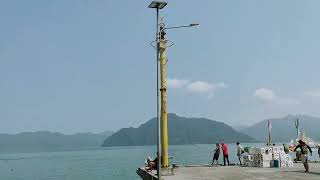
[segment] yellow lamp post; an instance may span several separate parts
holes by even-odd
[[[166,56],[166,47],[170,47],[174,44],[170,41],[169,45],[168,46],[168,41],[165,37],[166,33],[165,30],[172,29],[182,28],[186,27],[190,27],[200,25],[198,24],[193,24],[182,26],[178,26],[170,27],[166,28],[164,23],[161,23],[160,28],[159,48],[160,58],[160,74],[161,86],[160,90],[161,94],[161,143],[162,167],[169,167],[168,144],[169,144],[168,139],[168,122],[167,109],[166,80],[166,65],[167,61]]]
[[[168,118],[167,113],[166,80],[166,65],[167,61],[166,56],[166,48],[172,46],[173,44],[172,42],[165,39],[165,30],[172,29],[187,27],[197,26],[199,24],[193,24],[182,26],[177,26],[166,28],[164,23],[159,24],[159,13],[159,9],[163,9],[167,4],[167,2],[161,1],[152,1],[148,7],[156,9],[157,14],[156,19],[156,40],[152,42],[156,42],[156,46],[152,46],[157,50],[157,110],[157,149],[158,165],[157,170],[158,178],[161,179],[161,167],[169,167],[168,144],[169,144],[168,139]],[[160,62],[160,81],[161,103],[161,114],[159,118],[159,68],[158,68]],[[160,24],[160,33],[159,30],[159,26]],[[170,44],[167,42],[171,42]]]

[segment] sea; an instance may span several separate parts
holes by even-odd
[[[118,147],[94,148],[66,150],[54,152],[11,153],[0,153],[0,180],[129,180],[131,179],[136,180],[141,179],[136,174],[136,169],[144,165],[146,158],[149,156],[154,158],[156,153],[156,146],[139,146],[135,147]],[[171,163],[182,165],[199,165],[212,163],[211,162],[215,145],[211,144],[197,144],[193,145],[171,145],[169,149],[169,154],[172,158]],[[229,144],[230,163],[237,163],[236,154],[236,144]],[[242,144],[242,146],[260,147],[264,145],[256,143],[254,144]],[[316,153],[311,159],[317,159],[318,157]],[[222,156],[218,161],[222,162]]]

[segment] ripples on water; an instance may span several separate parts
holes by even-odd
[[[112,180],[135,179],[139,179],[135,172],[136,168],[143,166],[147,156],[155,156],[156,146],[142,146],[140,147],[122,147],[100,148],[85,150],[66,151],[56,152],[25,153],[5,154],[0,154],[0,179],[3,180]],[[192,164],[209,164],[211,161],[213,153],[213,145],[172,145],[169,150],[170,154],[173,158],[172,162],[183,165]],[[235,144],[229,145],[230,161],[236,163]],[[243,144],[243,146],[253,145],[260,148],[263,144]],[[222,162],[222,157],[219,158],[220,162]]]

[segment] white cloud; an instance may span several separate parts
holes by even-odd
[[[266,101],[278,104],[299,104],[299,101],[296,99],[288,97],[281,97],[276,95],[273,90],[265,88],[259,88],[261,89],[256,89],[253,95],[253,96]]]
[[[206,93],[212,91],[213,91],[214,87],[212,84],[202,81],[196,81],[194,82],[193,82],[189,84],[188,83],[187,89],[192,92],[199,93]]]
[[[256,89],[254,93],[254,96],[261,99],[267,100],[271,100],[275,98],[275,95],[273,91],[269,89],[263,88],[259,88],[261,89]]]
[[[213,98],[216,90],[220,89],[221,88],[225,88],[228,86],[224,83],[220,83],[216,84],[203,81],[196,81],[187,85],[186,87],[189,92],[200,94],[205,94],[209,97],[207,98]]]
[[[304,95],[310,96],[313,97],[320,97],[320,91],[307,91],[303,93],[305,94]]]
[[[191,93],[200,94],[204,94],[208,96],[208,98],[213,98],[216,90],[223,88],[226,88],[227,86],[224,82],[220,83],[214,84],[216,83],[211,83],[204,81],[194,81],[190,82],[189,80],[173,78],[168,78],[167,81],[167,86],[170,88],[183,88],[189,92]]]
[[[180,79],[175,79],[177,78],[172,79],[168,78],[167,81],[167,87],[172,88],[181,88],[188,84],[189,81],[188,80]]]
[[[187,89],[192,92],[199,93],[206,93],[214,91],[218,89],[219,88],[225,88],[228,86],[224,83],[220,83],[216,84],[210,83],[203,81],[197,81],[193,82],[189,84],[188,83]]]

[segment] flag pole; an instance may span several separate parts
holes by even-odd
[[[270,146],[272,145],[271,132],[272,127],[271,122],[272,121],[268,120],[268,130],[269,132],[267,145]]]
[[[271,139],[271,132],[269,131],[268,144],[268,146],[271,146],[271,142],[272,144]]]

